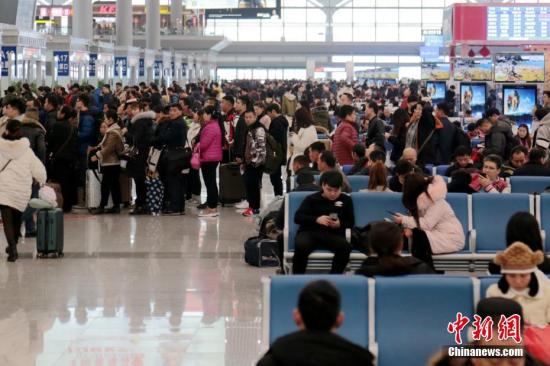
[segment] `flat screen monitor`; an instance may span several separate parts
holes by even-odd
[[[518,125],[523,123],[528,125],[531,128],[533,110],[537,102],[537,85],[503,85],[503,114],[516,122]]]
[[[430,80],[434,81],[443,80],[450,80],[450,63],[421,63],[421,80]]]
[[[435,105],[445,100],[446,88],[446,82],[437,82],[430,81],[426,82],[426,88],[429,96],[431,97],[432,101],[432,105],[436,106]]]
[[[543,83],[545,80],[545,73],[544,54],[530,53],[528,54],[497,54],[495,57],[495,64],[494,68],[495,72],[495,82],[522,82]]]
[[[492,72],[492,59],[475,59],[471,58],[469,59],[458,59],[455,61],[454,76],[454,80],[459,81],[492,81],[493,77]]]
[[[186,3],[187,9],[205,9],[206,16],[210,19],[279,19],[281,12],[281,0],[190,0]]]
[[[483,114],[485,109],[486,95],[486,83],[460,83],[460,94],[461,108],[462,112],[466,112],[468,110],[472,110],[472,116],[476,118],[481,118]]]

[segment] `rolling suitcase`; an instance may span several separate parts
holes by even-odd
[[[222,206],[229,204],[235,204],[245,199],[246,195],[245,188],[239,165],[232,163],[227,164],[221,164],[219,171],[219,199]]]
[[[279,261],[277,255],[277,241],[265,238],[261,236],[257,236],[246,239],[244,246],[245,254],[244,256],[245,262],[253,266],[260,267],[264,267],[268,266],[270,267],[279,265]]]
[[[164,197],[164,187],[160,179],[157,175],[152,177],[147,177],[145,182],[146,186],[146,204],[147,208],[152,215],[157,215],[161,213]]]
[[[63,211],[59,208],[58,208],[48,210],[46,209],[38,211],[37,230],[37,257],[46,257],[50,254],[56,254],[58,258],[63,256],[64,234]]]

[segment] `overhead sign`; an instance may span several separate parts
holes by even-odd
[[[163,76],[162,72],[163,68],[163,61],[161,60],[155,60],[154,67],[154,77],[159,78]]]
[[[13,46],[2,46],[1,50],[2,50],[1,58],[2,64],[2,68],[1,75],[4,76],[9,76],[8,67],[8,61],[10,56],[8,55],[13,54],[14,56],[14,63],[18,62],[17,61],[17,47]],[[17,68],[15,68],[15,73],[17,73]]]
[[[423,46],[425,47],[420,47],[420,57],[426,61],[436,61],[438,60],[440,55],[439,51],[439,47],[429,47]]]
[[[494,41],[520,41],[548,40],[550,37],[550,6],[489,6],[487,9],[487,40]]]
[[[91,53],[89,56],[89,77],[95,77],[96,75],[96,65],[98,58],[98,54],[96,53]]]
[[[53,53],[54,59],[57,59],[57,76],[60,77],[64,77],[69,76],[69,52],[67,51],[54,51]]]

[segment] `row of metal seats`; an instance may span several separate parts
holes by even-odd
[[[293,322],[292,312],[297,306],[298,295],[305,285],[314,280],[325,279],[334,284],[341,294],[341,303],[345,318],[343,326],[338,330],[338,334],[359,345],[368,348],[377,358],[377,366],[407,365],[414,366],[426,365],[429,358],[444,347],[454,344],[454,335],[447,332],[447,323],[455,321],[458,311],[472,319],[478,300],[484,298],[488,287],[499,280],[498,276],[479,278],[464,276],[441,276],[433,275],[394,277],[377,277],[371,280],[361,276],[325,275],[303,275],[299,276],[276,276],[263,279],[263,346],[271,344],[279,337],[298,330]],[[463,339],[468,339],[464,330]]]
[[[515,193],[503,195],[491,194],[480,194],[470,195],[463,193],[448,193],[446,200],[453,209],[464,230],[466,240],[464,249],[458,253],[435,255],[434,259],[437,269],[449,270],[456,269],[465,270],[486,269],[487,264],[497,251],[504,250],[506,245],[505,234],[506,224],[511,216],[519,211],[530,212],[538,218],[547,250],[550,249],[550,238],[546,238],[545,232],[550,230],[550,195],[537,196],[535,201],[534,196],[524,193]],[[372,222],[383,220],[389,216],[388,211],[403,213],[407,212],[402,203],[402,197],[400,193],[365,192],[351,193],[354,206],[355,226],[362,227]],[[312,192],[290,192],[285,201],[284,260],[286,269],[290,267],[295,248],[295,238],[299,227],[294,221],[295,214],[302,202]],[[323,251],[316,251],[310,255],[309,268],[328,268],[333,255],[329,252]],[[353,251],[350,258],[350,268],[356,268],[365,258],[365,254]]]
[[[550,185],[550,177],[532,176],[514,176],[507,178],[508,182],[511,186],[512,193],[529,193],[533,194],[535,193],[542,194]],[[369,176],[352,175],[347,177],[350,183],[353,192],[357,192],[362,189],[364,189],[368,186]],[[443,176],[449,165],[441,165],[429,169],[433,171],[433,175],[441,175],[448,183],[449,177]],[[348,174],[352,166],[350,165],[345,165],[341,167],[344,174]]]

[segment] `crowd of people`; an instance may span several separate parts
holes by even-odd
[[[353,247],[369,255],[357,273],[365,276],[437,273],[431,255],[461,251],[466,240],[459,220],[445,199],[447,192],[506,194],[511,190],[505,178],[514,175],[549,176],[550,116],[547,102],[532,113],[539,126],[535,132],[525,125],[516,126],[495,108],[494,91],[490,93],[483,117],[474,122],[469,111],[456,122],[456,95],[451,87],[444,101],[434,106],[426,89],[416,82],[375,87],[356,83],[285,81],[238,81],[222,83],[174,84],[160,89],[156,84],[88,86],[75,84],[68,87],[8,88],[3,98],[0,126],[0,207],[8,248],[8,261],[16,261],[21,222],[25,222],[25,236],[36,236],[36,224],[27,199],[37,196],[39,186],[48,181],[60,185],[64,213],[87,207],[92,214],[121,214],[124,204],[132,205],[132,198],[124,189],[125,182],[134,181],[136,198],[128,214],[137,215],[156,213],[150,205],[152,178],[162,182],[161,215],[184,216],[188,205],[196,205],[199,217],[217,217],[226,191],[241,186],[245,196],[234,206],[246,217],[259,215],[263,193],[269,189],[262,178],[266,173],[277,198],[290,191],[312,191],[291,219],[299,226],[293,263],[293,274],[306,273],[309,254],[320,248],[334,253],[331,273],[344,273]],[[502,273],[502,281],[488,289],[488,297],[507,297],[522,305],[526,323],[546,326],[550,321],[550,286],[545,276],[550,271],[536,219],[530,214],[521,212],[512,217],[507,228],[507,250],[496,256],[489,268],[492,273]],[[370,364],[373,356],[328,333],[342,324],[338,293],[327,283],[316,283],[303,290],[294,319],[304,332],[278,341],[259,364],[270,365],[280,356],[279,348],[287,350],[316,338],[318,346],[330,342],[333,360],[349,359],[349,364]],[[351,244],[346,238],[346,230],[356,228],[348,175],[369,175],[369,184],[363,190],[371,192],[402,192],[402,202],[407,212],[391,214],[387,222],[370,223]],[[99,206],[86,207],[90,170],[101,174]],[[218,170],[229,164],[239,169],[239,181],[228,184]],[[433,176],[427,166],[450,165],[444,174],[452,179],[447,183],[441,176]],[[276,214],[275,229],[283,230],[284,212],[281,207]],[[406,238],[412,238],[411,257],[400,255],[407,244]],[[207,200],[200,201],[204,183]],[[348,355],[341,359],[336,347]],[[282,233],[278,237],[282,249]]]

